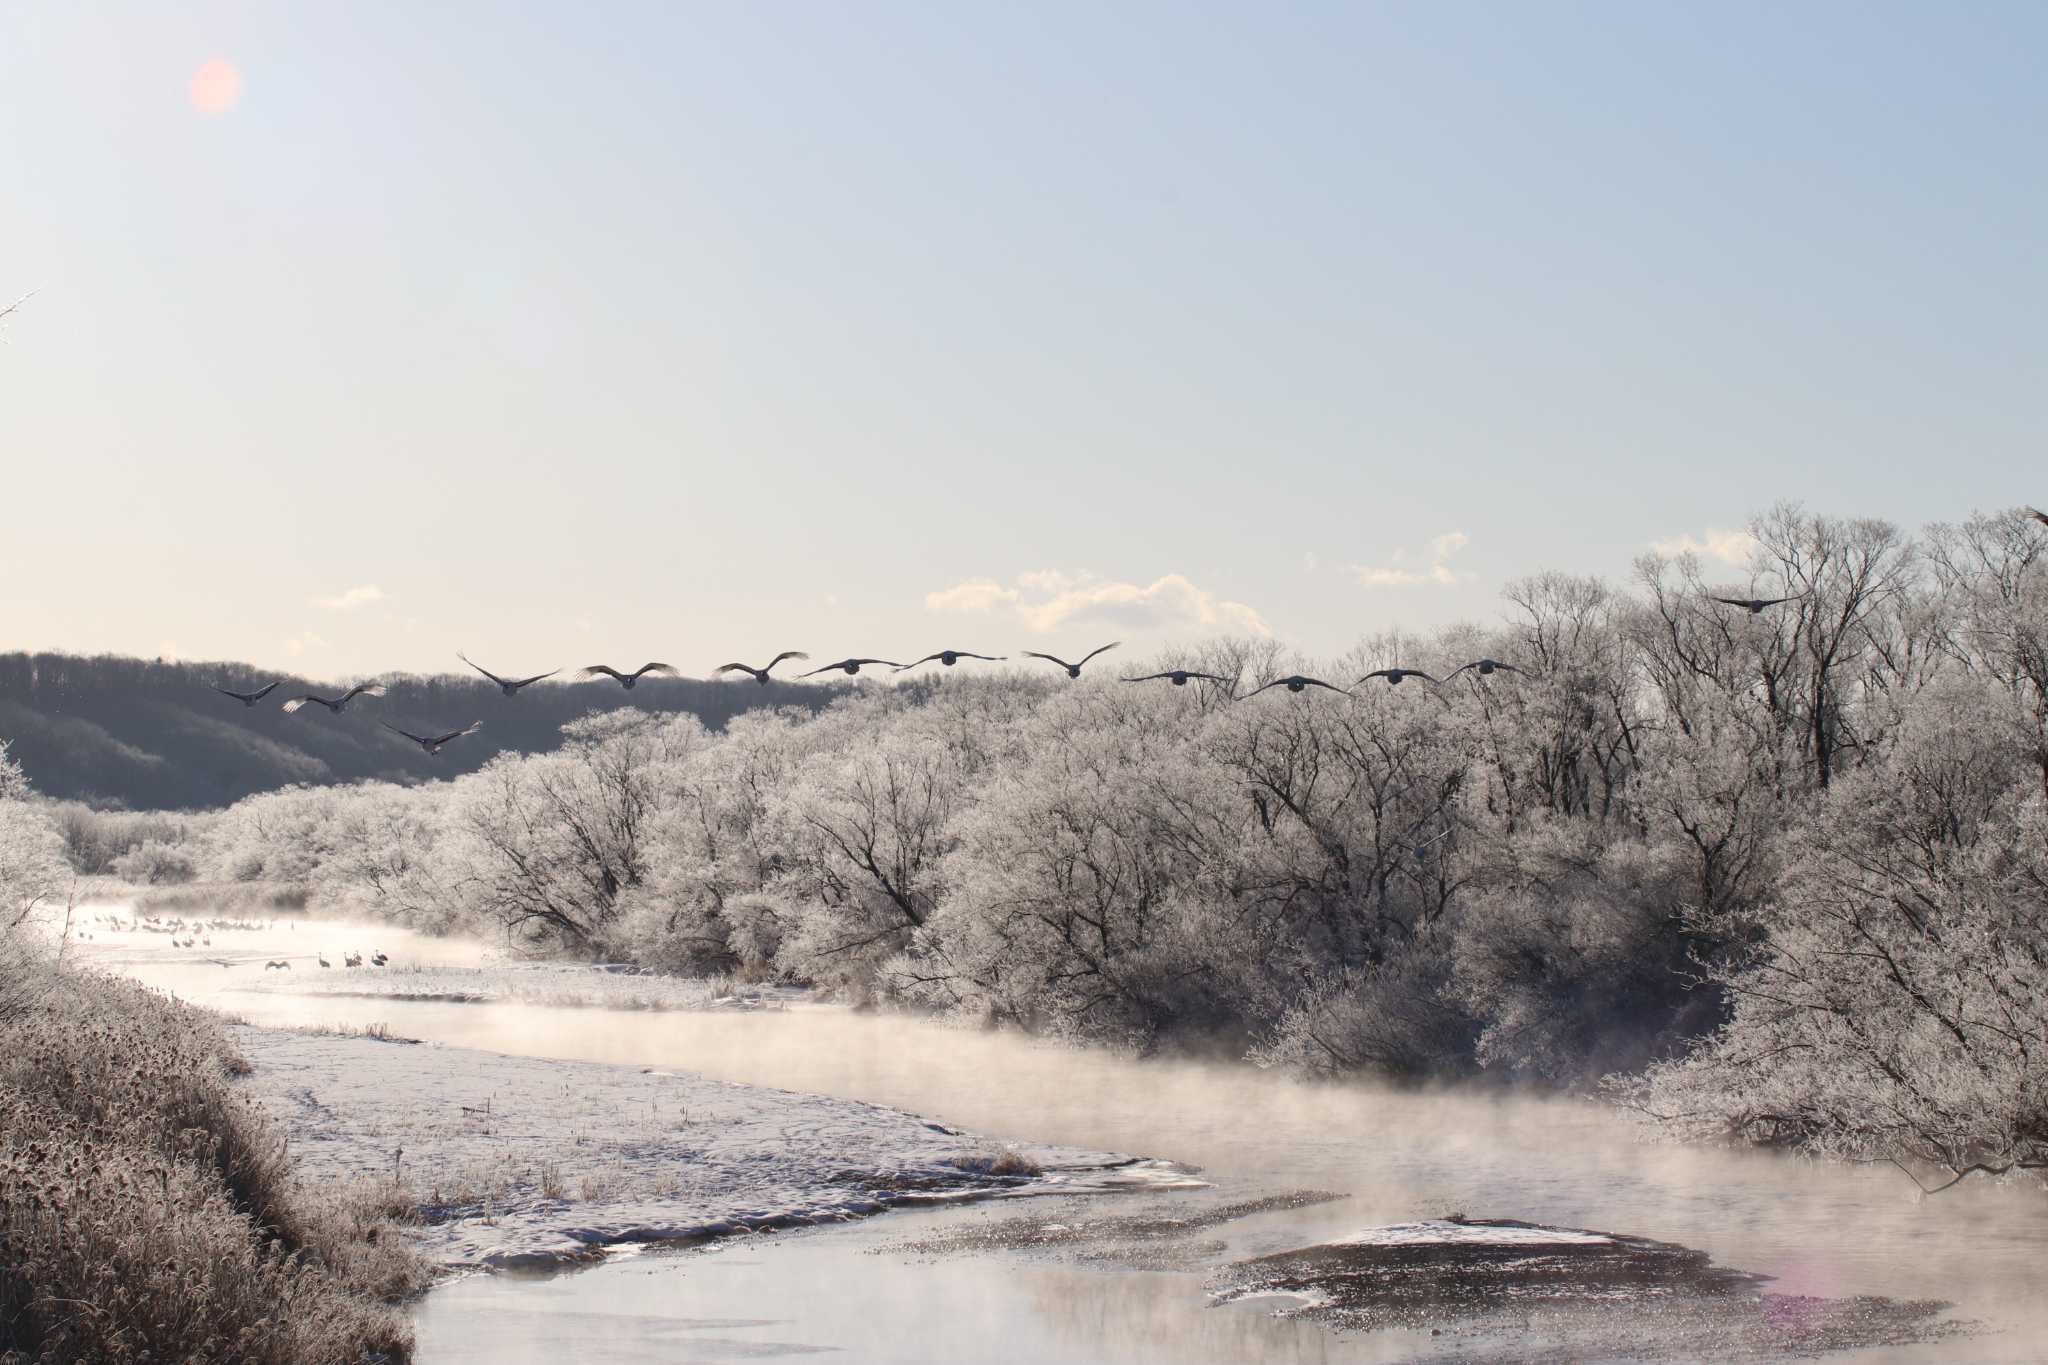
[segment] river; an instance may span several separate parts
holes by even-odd
[[[227,968],[205,959],[222,948],[169,949],[166,936],[129,934],[85,947],[101,963],[260,1024],[384,1024],[403,1036],[514,1054],[689,1069],[714,1077],[878,1102],[986,1134],[1165,1157],[1198,1167],[1228,1196],[1318,1188],[1343,1199],[1245,1219],[1217,1230],[1225,1258],[1287,1249],[1376,1224],[1462,1213],[1633,1233],[1703,1249],[1723,1264],[1772,1275],[1783,1293],[1947,1299],[1989,1331],[1960,1341],[1831,1355],[1838,1361],[2034,1361],[2048,1335],[2042,1266],[2048,1266],[2048,1200],[2033,1186],[1968,1183],[1930,1200],[1895,1170],[1813,1163],[1771,1154],[1646,1144],[1624,1118],[1585,1102],[1449,1090],[1420,1094],[1361,1083],[1308,1085],[1230,1062],[1138,1060],[925,1020],[815,1006],[743,1013],[626,1011],[517,1004],[372,1001],[246,991],[266,955],[382,946],[396,962],[478,962],[481,945],[419,938],[389,929],[281,921],[277,928],[234,935]],[[844,1361],[1368,1361],[1427,1355],[1429,1339],[1404,1333],[1343,1336],[1245,1304],[1210,1308],[1199,1275],[1098,1268],[1006,1252],[934,1257],[901,1248],[925,1231],[1014,1214],[1013,1205],[893,1213],[854,1225],[731,1242],[712,1252],[646,1254],[551,1279],[474,1276],[435,1290],[418,1311],[421,1362],[589,1359],[724,1361],[826,1352]]]

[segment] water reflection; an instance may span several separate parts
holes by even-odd
[[[1205,1310],[1192,1277],[983,1260],[928,1260],[867,1253],[896,1235],[929,1228],[948,1215],[906,1214],[820,1234],[767,1239],[709,1254],[651,1257],[535,1284],[481,1276],[437,1292],[419,1315],[422,1362],[520,1362],[577,1358],[629,1361],[739,1361],[828,1352],[837,1360],[884,1362],[1016,1360],[1078,1365],[1254,1360],[1292,1364],[1413,1358],[1417,1333],[1346,1342],[1320,1328],[1274,1320],[1250,1306]]]

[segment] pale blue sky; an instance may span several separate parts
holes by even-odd
[[[1776,497],[1912,523],[2048,497],[2043,438],[2048,8],[2038,5],[605,5],[196,5],[38,6],[0,19],[0,297],[41,291],[0,328],[0,646],[241,657],[321,674],[451,667],[456,646],[501,670],[660,657],[690,670],[791,646],[838,654],[1141,645],[1255,623],[1314,653],[1393,625],[1493,617],[1502,581],[1542,567],[1619,575],[1649,543],[1733,527]],[[212,57],[244,76],[234,108],[202,114],[187,87]]]

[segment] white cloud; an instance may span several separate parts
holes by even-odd
[[[1043,569],[1017,576],[1015,588],[989,578],[971,579],[926,595],[926,606],[933,611],[992,612],[999,608],[1012,613],[1031,632],[1047,633],[1072,623],[1095,621],[1136,631],[1182,629],[1240,632],[1269,637],[1271,631],[1256,610],[1243,603],[1223,599],[1197,586],[1181,574],[1167,574],[1145,585],[1118,581],[1099,581],[1087,576]]]
[[[1093,575],[1085,573],[1074,575],[1057,570],[1040,570],[1019,574],[1016,580],[1021,588],[1048,594],[1058,594],[1072,589],[1089,580]]]
[[[329,610],[350,611],[362,606],[386,600],[386,594],[375,583],[351,587],[338,595],[313,599],[313,605]]]
[[[296,636],[287,639],[282,647],[288,656],[295,658],[301,657],[311,650],[327,648],[327,642],[312,631],[303,631]]]
[[[1432,584],[1450,586],[1460,581],[1459,575],[1447,566],[1438,564],[1424,571],[1415,571],[1392,568],[1357,567],[1355,571],[1359,584],[1368,587],[1405,587]]]
[[[979,578],[964,581],[949,588],[928,593],[926,597],[927,609],[939,611],[988,611],[999,605],[1015,605],[1021,596],[1016,590],[1005,587],[993,579]]]
[[[1407,558],[1406,548],[1396,548],[1386,566],[1348,566],[1361,585],[1370,588],[1428,586],[1452,586],[1471,579],[1474,574],[1456,571],[1449,563],[1450,559],[1471,542],[1467,534],[1453,530],[1434,537],[1428,543],[1430,562],[1422,568],[1401,567]]]
[[[1746,565],[1756,547],[1756,540],[1746,531],[1708,528],[1700,538],[1688,533],[1653,542],[1650,547],[1660,555],[1674,557],[1689,553],[1718,560],[1732,566]]]

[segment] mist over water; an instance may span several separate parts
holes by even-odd
[[[1410,1092],[1363,1084],[1305,1084],[1240,1064],[1136,1059],[915,1018],[807,1004],[761,1011],[652,1011],[286,994],[265,960],[292,955],[294,989],[338,985],[343,952],[384,950],[395,967],[479,965],[502,959],[484,943],[414,936],[389,926],[279,919],[272,928],[215,935],[211,947],[172,949],[168,935],[126,933],[79,946],[88,959],[261,1025],[385,1025],[402,1036],[511,1054],[691,1070],[713,1077],[873,1101],[989,1135],[1161,1156],[1197,1166],[1231,1196],[1323,1188],[1346,1198],[1224,1225],[1221,1260],[1312,1244],[1373,1224],[1464,1213],[1637,1234],[1706,1250],[1721,1264],[1774,1275],[1779,1293],[1953,1299],[1957,1314],[2009,1331],[1952,1343],[1834,1357],[1864,1360],[2027,1360],[2048,1323],[2037,1293],[2048,1254],[2048,1208],[2036,1186],[1970,1182],[1927,1200],[1895,1169],[1821,1164],[1764,1153],[1645,1144],[1623,1116],[1578,1100],[1456,1091]],[[676,1324],[676,1317],[771,1319],[810,1345],[843,1348],[856,1360],[943,1357],[944,1326],[896,1356],[876,1305],[973,1300],[972,1321],[1001,1324],[1044,1359],[1402,1359],[1426,1346],[1397,1334],[1345,1339],[1308,1324],[1276,1322],[1247,1306],[1204,1308],[1198,1277],[1098,1270],[984,1257],[935,1262],[856,1254],[912,1236],[918,1226],[1006,1214],[984,1208],[886,1217],[847,1230],[754,1242],[709,1256],[648,1257],[540,1284],[496,1278],[465,1281],[435,1293],[422,1313],[422,1359],[461,1358],[456,1343],[496,1343],[494,1359],[547,1359],[540,1319],[571,1313],[618,1359],[724,1359],[759,1336]]]

